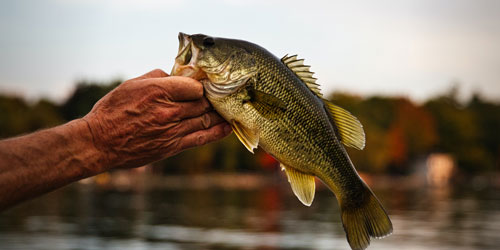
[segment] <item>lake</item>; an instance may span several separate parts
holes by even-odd
[[[311,208],[303,206],[293,195],[285,179],[279,176],[280,180],[263,185],[251,185],[230,188],[218,187],[200,187],[188,179],[179,181],[185,185],[152,188],[136,187],[126,189],[77,183],[12,208],[0,214],[0,249],[182,249],[349,249],[341,224],[338,205],[333,195],[326,188],[319,188]],[[464,185],[460,187],[447,186],[438,188],[424,186],[415,188],[401,188],[396,185],[384,185],[383,189],[373,189],[388,211],[394,225],[394,234],[383,239],[372,239],[370,249],[500,249],[500,190],[482,186],[472,189]]]

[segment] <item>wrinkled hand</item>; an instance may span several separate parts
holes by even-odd
[[[169,76],[161,70],[154,70],[140,77],[126,81],[102,98],[83,119],[88,123],[96,148],[102,152],[109,168],[102,171],[117,167],[136,167],[174,155],[185,149],[205,144],[222,138],[231,132],[230,126],[216,113],[203,95],[203,89],[202,84],[195,80],[185,77]]]

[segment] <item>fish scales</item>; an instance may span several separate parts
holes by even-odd
[[[262,47],[245,41],[212,37],[199,34],[190,36],[180,32],[179,37],[180,46],[172,74],[192,77],[201,81],[205,89],[205,95],[218,113],[232,125],[233,130],[240,140],[251,153],[258,145],[278,160],[285,171],[294,193],[302,203],[309,206],[314,199],[315,185],[314,176],[318,177],[333,191],[341,207],[341,218],[348,241],[352,249],[364,249],[370,244],[370,237],[380,238],[392,233],[392,224],[385,210],[369,188],[360,178],[342,144],[360,149],[364,147],[364,133],[361,123],[347,111],[322,98],[311,72],[295,56],[285,56],[280,60]]]
[[[259,68],[256,82],[261,83],[255,86],[267,93],[272,93],[277,97],[283,100],[287,100],[287,110],[280,119],[270,120],[264,118],[254,111],[248,119],[257,119],[256,124],[266,124],[262,128],[262,148],[269,152],[271,148],[277,148],[280,155],[274,155],[280,159],[290,159],[284,164],[299,167],[303,172],[306,168],[311,173],[319,176],[323,175],[323,171],[327,170],[327,175],[338,178],[337,183],[352,185],[352,183],[340,180],[343,176],[348,180],[353,171],[342,171],[341,166],[348,166],[352,165],[335,134],[331,123],[324,119],[317,119],[317,117],[327,117],[323,104],[318,99],[279,59],[266,55],[258,47],[254,53]],[[282,140],[283,135],[292,136],[287,140]],[[293,145],[284,145],[282,141],[289,141]],[[317,170],[323,166],[334,166],[321,170]],[[328,185],[335,187],[335,182]],[[281,128],[277,132],[276,128]]]

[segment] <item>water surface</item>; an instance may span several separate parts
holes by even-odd
[[[318,190],[312,207],[305,207],[295,198],[288,187],[283,185],[267,185],[259,188],[231,189],[212,188],[194,189],[187,188],[173,189],[139,189],[124,191],[99,188],[91,185],[75,184],[13,208],[0,214],[0,249],[204,249],[349,249],[341,224],[337,202],[328,190]],[[462,187],[399,189],[395,187],[382,190],[374,190],[389,212],[394,225],[394,235],[383,239],[373,240],[369,249],[500,249],[500,190],[488,189],[472,190]]]

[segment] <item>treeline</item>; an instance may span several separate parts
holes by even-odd
[[[377,96],[366,98],[343,93],[336,93],[328,97],[333,102],[343,107],[359,118],[363,125],[366,133],[366,148],[362,151],[348,149],[352,159],[358,169],[367,172],[375,173],[408,174],[413,171],[416,162],[435,152],[448,153],[455,159],[460,170],[466,173],[476,173],[500,170],[500,131],[500,104],[485,100],[476,94],[468,102],[458,102],[455,88],[448,93],[435,97],[422,104],[417,104],[406,98]],[[0,94],[0,137],[5,138],[60,124],[85,115],[100,98],[119,84],[119,80],[106,83],[94,82],[80,82],[67,100],[60,104],[44,99],[34,103],[29,103],[21,97]],[[257,151],[255,155],[250,154],[233,135],[221,141],[184,152],[178,155],[157,163],[155,169],[167,173],[187,173],[212,171],[252,171],[278,168],[277,163],[262,151]]]
[[[475,173],[500,170],[500,108],[500,104],[487,101],[476,94],[468,101],[464,103],[457,100],[456,89],[452,89],[449,93],[432,98],[422,104],[418,105],[406,98],[396,97],[371,97],[366,99],[346,94],[333,94],[330,99],[339,105],[344,107],[357,116],[364,126],[367,142],[365,150],[361,151],[349,150],[352,157],[358,169],[370,172],[404,174],[414,171],[413,167],[418,160],[423,160],[429,153],[448,153],[454,158],[459,169],[467,173]]]

